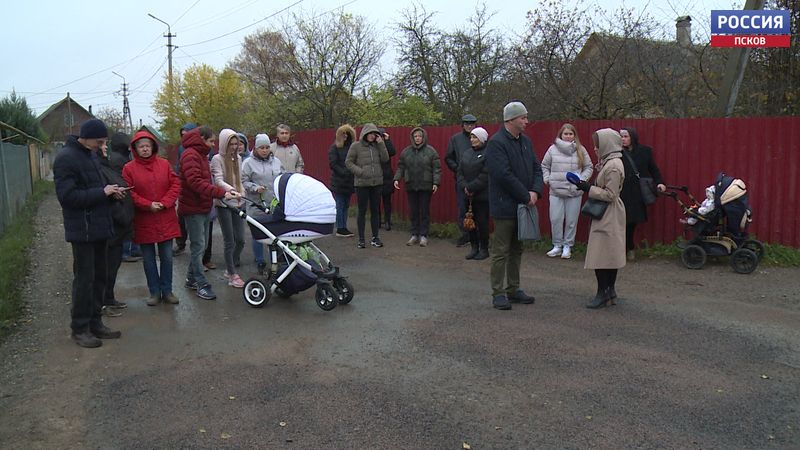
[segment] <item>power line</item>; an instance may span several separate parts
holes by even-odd
[[[216,37],[202,41],[190,44],[184,45],[181,47],[189,47],[206,43],[237,33],[245,29],[249,28],[274,17],[281,13],[286,11],[295,6],[303,2],[305,0],[297,0],[297,1],[286,7],[259,20],[250,24],[240,28]]]

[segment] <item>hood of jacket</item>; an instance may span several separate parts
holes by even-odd
[[[577,144],[574,142],[569,142],[565,141],[560,138],[556,138],[553,144],[559,152],[565,155],[574,155],[577,149]]]
[[[360,133],[359,140],[364,142],[366,145],[366,136],[371,133],[379,133],[379,131],[376,125],[372,123],[369,123],[365,124]]]
[[[597,131],[599,143],[598,158],[603,160],[615,153],[617,157],[621,157],[622,145],[621,136],[617,131],[610,128],[606,128]]]
[[[129,154],[131,146],[131,138],[126,133],[120,132],[116,132],[111,138],[109,142],[110,150],[114,152],[122,155],[127,157]]]
[[[210,152],[211,148],[209,148],[200,134],[199,128],[196,128],[184,134],[181,140],[181,145],[186,149],[193,148],[197,151],[202,155],[206,155]]]
[[[410,136],[411,140],[411,146],[418,150],[426,146],[428,142],[428,138],[427,133],[422,127],[416,127],[411,130]],[[421,144],[417,145],[414,140],[414,135],[417,131],[421,131],[423,139]]]
[[[234,137],[238,139],[238,134],[234,130],[226,128],[220,131],[219,136],[219,154],[222,156],[226,156],[228,152],[228,145],[230,141]]]
[[[342,148],[347,147],[355,141],[356,136],[356,132],[354,128],[348,124],[346,124],[339,127],[336,132],[335,143],[336,147],[341,149]]]
[[[241,153],[242,155],[246,154],[250,151],[249,142],[247,136],[243,133],[237,133],[237,136],[241,142],[244,142],[244,149]]]
[[[135,133],[130,143],[130,150],[135,160],[142,162],[151,161],[158,157],[159,148],[158,143],[155,138],[152,134],[145,130],[141,130]],[[153,143],[153,148],[151,156],[147,158],[143,158],[139,156],[135,149],[136,142],[144,138],[149,138]]]

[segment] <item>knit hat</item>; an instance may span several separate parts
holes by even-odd
[[[476,136],[479,140],[482,143],[486,143],[486,142],[488,138],[488,133],[484,128],[480,127],[475,127],[471,132],[471,134]]]
[[[462,117],[462,123],[475,123],[477,122],[477,118],[473,115],[471,114],[467,114]]]
[[[527,116],[528,112],[525,106],[521,102],[515,101],[509,103],[504,107],[503,112],[503,120],[506,121],[512,120],[521,116]]]
[[[180,130],[183,131],[187,131],[187,132],[198,127],[196,124],[189,122],[188,122],[182,126]]]
[[[268,135],[264,133],[260,134],[255,135],[255,148],[258,148],[264,146],[269,146],[270,144],[270,139]]]
[[[80,128],[80,132],[79,137],[83,139],[91,139],[108,138],[108,131],[106,126],[102,120],[94,118],[83,122]]]

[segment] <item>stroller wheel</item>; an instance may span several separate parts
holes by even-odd
[[[353,299],[354,293],[353,287],[351,283],[344,277],[340,277],[333,281],[333,285],[340,294],[339,304],[347,304]]]
[[[339,302],[339,294],[333,286],[329,283],[321,283],[317,285],[315,298],[318,306],[325,311],[329,311],[335,308]]]
[[[732,253],[730,261],[731,266],[737,273],[744,274],[752,273],[758,265],[759,259],[757,255],[754,251],[747,248],[739,248]]]
[[[700,246],[695,244],[687,245],[681,254],[681,259],[685,267],[692,269],[701,269],[705,264],[707,257],[706,251]]]
[[[759,241],[751,239],[744,241],[741,247],[742,248],[748,249],[754,252],[757,255],[759,263],[762,260],[765,254],[765,248],[763,244]]]
[[[260,279],[252,278],[245,283],[243,290],[243,298],[250,306],[258,308],[263,307],[269,301],[271,294],[270,290]]]

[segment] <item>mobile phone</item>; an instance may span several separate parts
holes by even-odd
[[[121,189],[126,191],[129,190],[133,189],[135,187],[133,186],[130,186],[126,187],[120,187]]]

